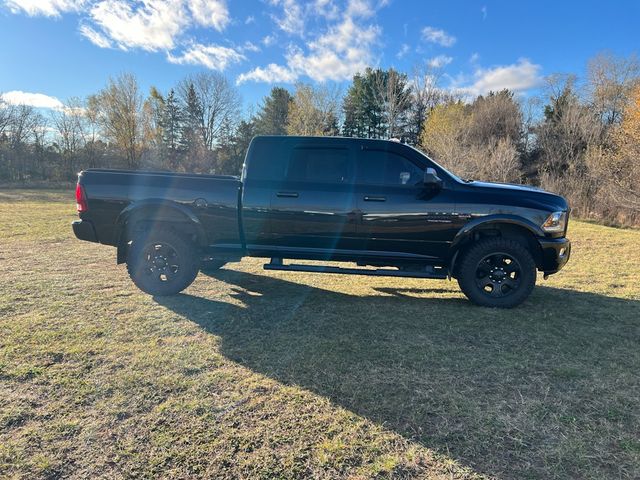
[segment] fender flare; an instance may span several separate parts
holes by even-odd
[[[496,225],[510,225],[523,228],[532,234],[533,237],[544,237],[545,234],[541,227],[530,221],[522,217],[506,214],[494,214],[475,218],[464,225],[456,234],[449,248],[449,263],[450,271],[453,271],[460,247],[466,244],[477,230]]]
[[[116,230],[116,244],[118,249],[117,258],[118,263],[123,263],[126,259],[125,236],[130,220],[138,215],[142,215],[141,220],[152,222],[179,222],[187,223],[194,226],[198,244],[203,247],[206,243],[206,235],[205,230],[201,222],[195,214],[185,205],[171,200],[151,198],[133,202],[120,212],[115,222]]]

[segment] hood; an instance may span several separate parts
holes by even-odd
[[[536,192],[545,193],[551,195],[556,195],[537,187],[517,184],[501,183],[486,182],[478,181],[474,181],[467,183],[467,185],[476,187],[500,189],[520,191],[527,192]]]
[[[497,195],[511,197],[515,200],[523,201],[526,203],[532,202],[543,208],[554,211],[565,210],[569,209],[567,201],[561,196],[547,191],[537,187],[515,184],[484,182],[478,180],[463,184],[468,188]]]

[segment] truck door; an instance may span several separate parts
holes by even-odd
[[[455,205],[453,191],[446,184],[440,189],[426,188],[423,182],[425,166],[409,156],[384,147],[380,149],[363,147],[357,154],[355,190],[357,210],[359,214],[359,221],[357,229],[361,249],[371,254],[375,252],[386,252],[385,256],[410,259],[423,260],[442,258],[446,253],[454,234],[455,224],[453,216]]]
[[[353,149],[346,145],[332,145],[301,142],[290,150],[283,180],[276,183],[272,192],[269,216],[271,231],[271,242],[274,246],[291,252],[302,251],[326,258],[331,257],[336,251],[353,249],[356,238],[355,198],[353,192]]]

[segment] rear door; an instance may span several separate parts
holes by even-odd
[[[337,251],[353,249],[356,235],[355,200],[353,192],[353,178],[354,170],[353,149],[346,143],[317,142],[301,140],[289,150],[284,176],[281,181],[276,183],[272,192],[269,215],[272,245],[281,249],[325,257],[330,257]]]
[[[425,165],[413,156],[409,150],[405,155],[398,149],[394,151],[393,146],[385,147],[365,147],[357,153],[355,188],[357,209],[359,214],[359,222],[357,230],[361,248],[371,254],[375,252],[386,252],[379,255],[399,258],[432,259],[442,258],[446,254],[452,236],[454,203],[453,192],[446,183],[441,189],[426,188],[423,183]]]

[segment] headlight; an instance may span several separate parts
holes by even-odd
[[[542,225],[542,229],[546,232],[551,233],[559,232],[563,232],[566,226],[567,212],[562,211],[560,212],[555,212],[550,215],[549,216]]]

